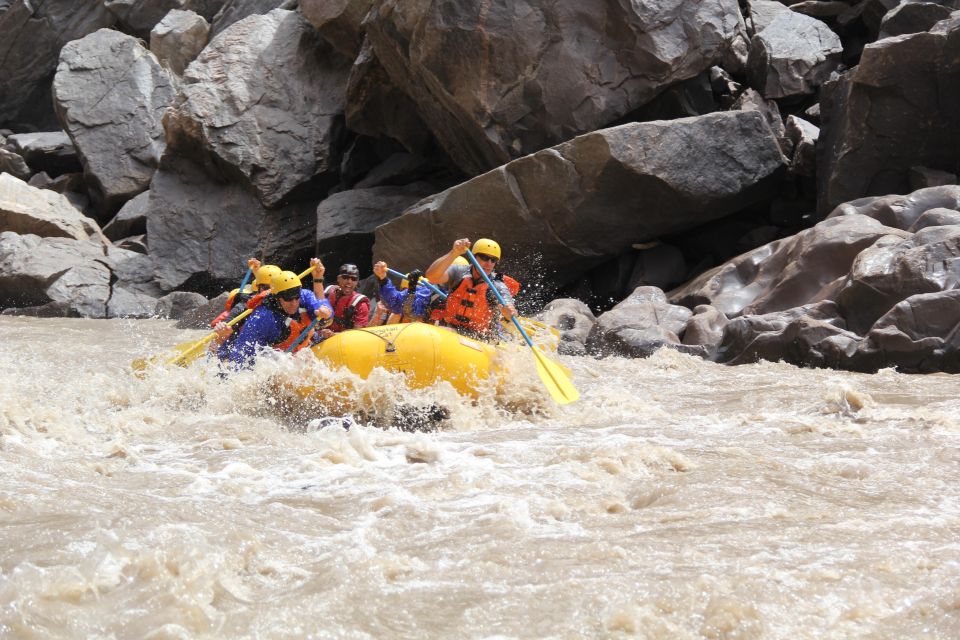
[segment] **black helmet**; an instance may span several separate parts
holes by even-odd
[[[338,274],[340,276],[353,276],[359,279],[359,270],[356,264],[349,263],[345,263],[340,266]]]

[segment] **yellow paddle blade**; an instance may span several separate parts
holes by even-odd
[[[537,360],[537,370],[540,377],[554,401],[561,405],[571,403],[579,399],[580,395],[560,364],[551,360],[536,347],[531,345],[532,350]]]

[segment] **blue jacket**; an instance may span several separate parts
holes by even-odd
[[[283,332],[286,315],[277,311],[278,304],[268,296],[260,306],[248,317],[241,330],[220,346],[217,353],[219,358],[242,366],[252,363],[256,355],[258,348],[269,347],[280,342]],[[333,311],[326,299],[318,299],[311,290],[303,288],[300,297],[300,308],[306,311],[309,316],[317,316],[321,308],[325,307]]]
[[[415,290],[410,312],[404,314],[404,307],[410,294],[409,289],[398,290],[388,277],[380,286],[381,299],[391,312],[403,316],[405,320],[424,319],[429,313],[429,306],[433,292],[427,285],[418,285]],[[411,312],[413,317],[410,317]]]

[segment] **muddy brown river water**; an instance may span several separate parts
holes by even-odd
[[[356,417],[349,431],[324,405],[290,399],[277,379],[312,375],[331,382],[349,374],[320,370],[311,356],[265,360],[252,369],[224,379],[210,362],[132,377],[129,362],[201,333],[177,331],[170,321],[49,320],[1,317],[0,339],[0,638],[417,638],[959,638],[960,628],[960,376],[907,376],[888,369],[871,376],[766,363],[731,368],[664,350],[647,360],[563,358],[583,396],[574,406],[554,407],[540,388],[530,356],[517,354],[510,385],[471,404],[445,388],[410,392],[389,374],[354,383],[357,394],[386,412],[400,403],[445,404],[451,413],[442,430],[426,433],[385,428],[383,416]]]

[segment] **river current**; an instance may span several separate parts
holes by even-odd
[[[515,354],[510,384],[471,403],[447,388],[411,391],[387,373],[362,381],[323,368],[309,355],[263,360],[252,370],[223,378],[210,363],[152,370],[142,380],[130,374],[130,361],[203,334],[178,331],[170,321],[58,320],[1,317],[0,336],[0,638],[186,639],[217,638],[960,638],[960,377],[947,375],[857,374],[768,363],[730,368],[666,350],[644,360],[562,357],[583,397],[574,405],[555,407],[541,388],[529,353]],[[376,414],[356,414],[348,430],[328,405],[293,396],[279,379],[309,379],[322,386],[338,384]],[[409,432],[391,427],[390,408],[409,403],[447,405],[451,415],[438,432]]]

